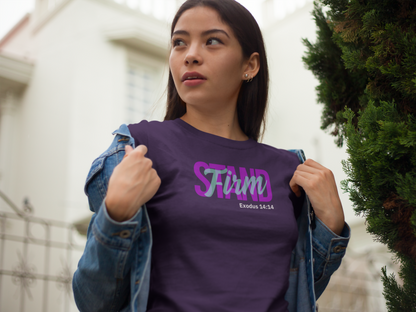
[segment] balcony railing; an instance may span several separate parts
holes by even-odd
[[[72,294],[72,276],[85,245],[85,239],[80,236],[73,224],[54,220],[43,219],[33,216],[34,211],[28,200],[25,200],[23,209],[19,208],[0,190],[0,311],[8,311],[23,312],[27,311],[38,312],[68,312],[77,311]],[[10,210],[14,212],[5,211]]]

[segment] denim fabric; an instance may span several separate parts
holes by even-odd
[[[105,197],[109,179],[115,167],[123,159],[125,145],[129,144],[134,148],[134,141],[126,124],[122,126],[112,134],[116,135],[110,147],[94,161],[87,178],[85,188],[91,210],[95,213],[92,218],[88,229],[86,246],[73,278],[73,290],[76,303],[80,311],[124,311],[145,312],[147,304],[149,290],[152,237],[150,223],[145,204],[133,218],[121,223],[114,221],[109,217],[105,204]],[[341,236],[335,234],[316,217],[306,195],[301,214],[298,219],[298,228],[299,234],[296,246],[292,252],[289,285],[285,298],[289,303],[289,312],[295,312],[316,311],[316,301],[325,289],[333,272],[338,268],[344,255],[350,236],[350,229],[346,223]],[[298,155],[300,162],[306,160],[302,150],[291,150]]]

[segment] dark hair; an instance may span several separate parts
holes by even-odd
[[[203,6],[211,8],[217,11],[222,21],[230,26],[242,48],[243,57],[247,59],[255,52],[259,52],[260,66],[260,70],[251,83],[243,83],[237,101],[237,111],[239,124],[243,132],[250,138],[258,141],[264,132],[265,114],[267,108],[269,76],[266,54],[262,35],[259,26],[249,11],[236,1],[232,0],[187,0],[179,9],[173,20],[171,28],[171,36],[179,19],[184,12],[198,6]],[[180,97],[175,86],[171,71],[169,69],[169,74],[167,98],[167,111],[165,116],[165,120],[172,120],[183,116],[186,112],[186,105]]]

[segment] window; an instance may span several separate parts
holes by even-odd
[[[124,121],[126,123],[136,123],[144,119],[150,119],[153,105],[158,96],[156,93],[156,83],[158,79],[158,75],[157,70],[149,66],[142,65],[144,64],[129,62],[127,70],[127,102]]]

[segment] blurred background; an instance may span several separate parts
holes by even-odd
[[[91,214],[83,190],[84,182],[92,161],[108,147],[112,140],[111,133],[123,123],[134,123],[143,119],[162,120],[165,108],[168,69],[167,65],[170,21],[177,9],[184,1],[178,0],[0,0],[0,312],[29,311],[78,311],[73,301],[71,279],[85,244],[85,235]],[[346,178],[340,162],[349,156],[334,144],[334,138],[320,129],[321,107],[316,102],[315,88],[318,83],[310,71],[305,69],[301,59],[306,50],[301,41],[305,37],[314,42],[316,28],[311,13],[314,4],[309,0],[240,0],[250,10],[261,26],[267,50],[270,70],[270,105],[264,143],[283,149],[302,148],[307,156],[333,170],[338,184]],[[375,242],[365,230],[364,219],[356,216],[347,195],[339,188],[347,220],[352,230],[352,237],[343,264],[333,277],[325,293],[319,300],[319,311],[386,311],[380,279],[380,268],[386,265],[389,273],[397,270],[385,246]]]

